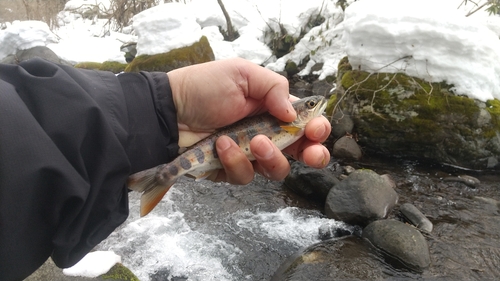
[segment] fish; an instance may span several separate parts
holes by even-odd
[[[297,114],[297,118],[291,122],[283,122],[267,112],[254,116],[245,118],[228,126],[224,127],[189,147],[171,162],[164,164],[130,175],[127,181],[128,188],[134,191],[141,192],[140,213],[141,217],[147,215],[161,200],[178,178],[185,175],[198,179],[203,179],[223,167],[216,152],[215,143],[218,137],[226,135],[235,141],[250,161],[255,160],[250,150],[250,141],[257,135],[266,135],[281,151],[302,137],[307,123],[314,118],[323,114],[328,101],[322,96],[311,96],[292,102],[292,105]]]

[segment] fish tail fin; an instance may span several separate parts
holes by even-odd
[[[157,174],[158,168],[154,168],[142,171],[129,176],[127,183],[129,189],[139,192],[142,192],[140,207],[140,216],[142,217],[146,215],[153,210],[156,205],[160,202],[163,197],[174,183],[175,179],[170,180],[166,181],[166,184],[162,184],[163,180],[162,181],[158,180]]]

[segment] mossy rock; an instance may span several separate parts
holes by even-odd
[[[168,72],[174,69],[196,64],[212,61],[215,59],[213,51],[206,37],[203,35],[199,41],[190,46],[172,50],[172,51],[165,53],[153,55],[141,55],[137,57],[126,67],[125,72],[154,71]]]
[[[82,62],[75,65],[76,68],[89,69],[106,71],[110,71],[114,73],[119,73],[124,71],[127,65],[119,62],[109,61],[107,61],[102,63],[94,62]]]
[[[129,269],[122,264],[121,263],[117,263],[106,273],[98,277],[100,279],[112,281],[140,281]]]
[[[500,169],[500,101],[494,100],[483,102],[463,96],[456,96],[452,90],[453,86],[442,83],[432,83],[400,73],[370,73],[352,69],[344,58],[339,65],[339,73],[343,73],[338,86],[341,90],[335,95],[331,97],[327,110],[331,114],[335,106],[352,117],[360,143],[368,153],[379,153],[389,156],[421,158],[472,169]]]

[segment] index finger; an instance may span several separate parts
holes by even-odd
[[[284,76],[250,62],[245,65],[243,64],[239,65],[238,70],[246,83],[246,92],[249,97],[256,100],[263,100],[263,105],[272,115],[285,122],[291,122],[296,119],[296,113],[289,100],[289,88],[288,81]]]

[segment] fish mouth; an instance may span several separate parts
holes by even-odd
[[[319,116],[323,114],[324,114],[326,108],[328,103],[326,98],[322,97],[322,99],[318,102],[321,104],[317,105],[315,112],[315,116]]]

